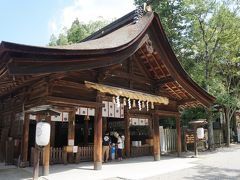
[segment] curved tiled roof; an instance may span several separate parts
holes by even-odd
[[[176,94],[180,92],[193,101],[188,103],[188,105],[193,106],[200,104],[204,106],[209,106],[214,102],[215,98],[206,92],[191,79],[181,66],[176,57],[169,43],[159,19],[158,15],[152,12],[146,13],[137,23],[133,23],[134,12],[130,12],[126,17],[121,18],[99,31],[87,38],[81,43],[64,46],[54,47],[41,47],[24,45],[6,42],[2,42],[0,48],[0,81],[11,81],[13,75],[15,79],[19,75],[38,75],[52,73],[72,71],[105,67],[120,63],[138,51],[144,46],[148,38],[147,33],[151,31],[154,32],[154,37],[150,37],[151,41],[154,41],[155,51],[149,56],[153,56],[160,69],[164,67],[167,75],[162,77],[166,79],[170,77],[173,79],[171,83],[168,82],[161,84],[161,87],[166,89],[171,94]],[[178,101],[185,101],[184,97],[180,96]],[[10,83],[11,87],[14,87],[14,83]],[[159,58],[155,56],[161,56],[165,58]],[[0,86],[0,94],[3,93]],[[155,80],[163,81],[160,78]],[[183,107],[187,104],[182,103]],[[151,64],[151,61],[145,63]],[[144,54],[142,51],[142,57]]]

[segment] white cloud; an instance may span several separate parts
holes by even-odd
[[[58,29],[56,20],[55,19],[51,19],[48,23],[48,28],[52,35],[53,34],[57,34],[58,33]]]
[[[107,20],[111,20],[115,18],[118,18],[122,16],[135,9],[134,4],[133,6],[134,1],[132,0],[78,0],[74,0],[73,3],[65,7],[61,10],[58,12],[61,12],[55,16],[57,17],[51,18],[54,20],[50,20],[49,23],[50,31],[51,29],[54,34],[58,31],[59,32],[65,27],[69,28],[74,20],[78,17],[79,21],[87,23],[91,20],[96,20],[100,18],[106,19]]]

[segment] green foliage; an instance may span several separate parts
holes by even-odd
[[[65,28],[63,29],[63,33],[59,34],[58,38],[55,37],[57,36],[52,35],[50,39],[49,46],[66,45],[71,44],[78,43],[85,38],[95,32],[107,25],[109,22],[105,20],[91,21],[88,23],[87,24],[79,22],[79,20],[77,19],[72,23],[71,28],[67,29]]]
[[[205,109],[198,107],[200,108],[193,108],[185,109],[181,115],[182,123],[183,125],[187,126],[189,121],[192,121],[198,119],[206,119],[207,117]]]

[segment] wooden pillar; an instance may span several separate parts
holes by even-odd
[[[84,144],[87,145],[88,143],[88,135],[89,127],[89,123],[90,119],[88,120],[84,120]]]
[[[44,176],[48,176],[49,172],[49,168],[50,156],[50,143],[49,141],[48,145],[43,148],[43,167],[42,171],[43,169],[43,174]],[[45,119],[51,126],[51,116],[47,116],[45,118],[47,119]]]
[[[70,113],[69,111],[68,126],[68,140],[73,139],[74,141],[75,137],[75,111],[71,111]]]
[[[40,150],[36,143],[35,144],[34,152],[33,163],[33,180],[37,180],[39,175],[39,162]],[[41,118],[40,115],[36,115],[36,123],[39,122],[40,118]]]
[[[101,170],[102,168],[102,107],[97,107],[96,110],[94,122],[94,170]],[[100,102],[99,100],[98,102]]]
[[[50,142],[50,146],[53,147],[55,146],[55,122],[53,121],[51,121],[51,131]]]
[[[39,159],[40,151],[37,146],[38,145],[35,145],[34,152],[34,160],[33,164],[34,162],[33,169],[33,180],[37,180],[39,175]]]
[[[126,157],[128,157],[129,159],[130,155],[130,150],[131,146],[130,137],[130,127],[129,129],[130,125],[130,117],[128,111],[128,109],[125,105],[124,109],[124,113],[125,125],[125,147]]]
[[[69,112],[68,123],[68,146],[69,144],[69,140],[73,140],[74,142],[75,138],[75,111],[71,111]],[[75,161],[73,160],[74,154],[72,153],[68,153],[68,160],[71,162]]]
[[[180,122],[180,118],[178,115],[176,118],[176,123],[177,137],[177,148],[178,158],[179,156],[180,158],[182,145],[181,140],[181,129]]]
[[[153,119],[153,151],[154,159],[155,161],[159,161],[160,159],[160,139],[159,124],[159,119],[157,115],[155,114],[152,115]]]
[[[28,160],[28,150],[29,134],[29,113],[25,113],[24,116],[23,132],[22,141],[21,153],[22,159],[23,162],[27,162]]]
[[[194,126],[194,151],[196,158],[198,155],[198,150],[197,143],[198,145],[197,140],[198,142],[197,135],[197,128],[198,127]]]
[[[103,131],[101,132],[105,133],[108,129],[107,124],[107,117],[102,117],[102,127]]]

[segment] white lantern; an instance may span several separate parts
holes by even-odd
[[[39,146],[45,146],[49,143],[50,137],[50,124],[46,122],[38,122],[36,126],[36,144]]]
[[[199,139],[203,139],[204,137],[204,128],[197,128],[197,138]]]

